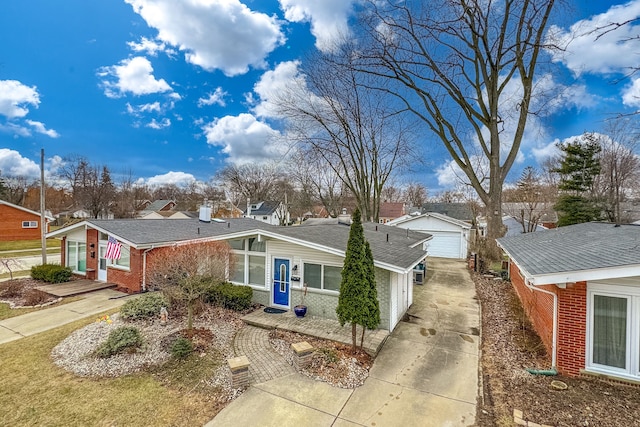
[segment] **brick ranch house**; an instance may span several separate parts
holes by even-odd
[[[337,305],[342,268],[350,227],[344,224],[322,225],[303,227],[277,227],[247,217],[204,222],[197,219],[103,220],[89,219],[51,233],[47,236],[61,238],[62,264],[71,267],[77,275],[109,282],[130,293],[142,292],[146,287],[147,268],[156,249],[181,244],[195,244],[210,241],[227,241],[236,257],[234,270],[229,272],[229,282],[252,286],[254,302],[268,306],[290,309],[299,302],[303,282],[308,284],[306,303],[309,315],[336,319],[335,309]],[[430,235],[377,224],[364,224],[366,238],[370,243],[373,252],[381,314],[380,329],[393,330],[413,301],[413,268],[425,259],[424,242],[430,239]],[[108,236],[112,236],[122,243],[122,257],[117,260],[105,259]]]
[[[41,218],[40,213],[8,202],[0,199],[0,241],[36,240],[41,238]],[[49,223],[55,219],[49,215],[46,215],[46,231],[49,232]]]
[[[524,308],[552,358],[552,365],[565,375],[593,374],[640,384],[640,226],[592,222],[498,239],[498,244],[510,258],[510,278]]]

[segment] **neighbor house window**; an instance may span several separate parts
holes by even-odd
[[[640,339],[640,321],[637,317],[637,313],[640,313],[640,290],[632,287],[612,286],[607,286],[589,283],[588,312],[588,333],[587,368],[589,369],[636,379],[640,378]]]
[[[71,268],[75,272],[80,273],[84,273],[86,270],[86,242],[67,241],[67,248],[66,266]]]
[[[22,228],[38,228],[38,221],[22,221]]]
[[[341,280],[341,267],[336,266],[308,263],[304,263],[304,283],[306,283],[308,287],[312,288],[339,292]]]
[[[261,287],[265,287],[266,261],[265,253],[266,251],[266,244],[264,240],[259,241],[258,237],[228,241],[233,250],[235,259],[235,266],[229,275],[232,282],[236,283],[245,284]]]

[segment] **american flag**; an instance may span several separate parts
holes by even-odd
[[[121,243],[112,236],[108,236],[107,249],[105,256],[106,259],[120,259],[121,255]]]

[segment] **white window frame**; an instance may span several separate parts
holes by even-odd
[[[238,282],[231,279],[231,271],[228,275],[229,281],[234,284],[250,286],[255,289],[262,290],[268,289],[267,285],[268,283],[267,275],[269,271],[267,264],[267,254],[266,241],[265,244],[265,249],[263,252],[259,251],[249,251],[250,239],[259,238],[256,236],[245,238],[232,240],[243,240],[243,249],[232,249],[231,252],[238,256],[243,257],[244,263],[243,282]],[[265,276],[263,285],[249,283],[249,256],[258,256],[264,258],[264,266]]]
[[[72,268],[73,274],[86,275],[86,245],[87,245],[85,241],[70,240],[66,240],[65,249],[66,249],[65,258],[65,267],[69,267]],[[80,258],[79,256],[80,252],[79,248],[80,244],[85,244],[85,271],[77,270],[78,264]],[[74,266],[69,266],[69,250],[72,243],[73,245],[73,249],[75,252],[75,258],[76,262]]]
[[[127,266],[123,265],[119,265],[118,262],[121,259],[107,259],[107,266],[108,268],[112,268],[124,271],[131,271],[131,247],[128,245],[121,243],[121,255],[124,250],[128,250],[129,252],[129,265]]]
[[[22,228],[25,229],[33,229],[38,228],[38,221],[28,221],[24,220],[26,221],[22,221]]]
[[[587,310],[585,371],[594,372],[636,380],[640,380],[640,288],[630,286],[599,284],[601,283],[588,283],[587,296]],[[619,368],[598,364],[593,362],[593,336],[594,296],[603,296],[608,297],[623,298],[627,300],[626,354],[625,368]]]
[[[343,265],[332,263],[326,263],[308,260],[301,260],[302,270],[300,278],[300,289],[304,286],[304,268],[305,263],[308,264],[321,265],[321,288],[309,287],[307,288],[309,292],[319,292],[328,294],[333,295],[339,295],[339,289],[338,291],[326,289],[324,287],[324,270],[325,266],[338,268],[342,269]]]

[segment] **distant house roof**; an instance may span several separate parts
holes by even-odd
[[[174,206],[175,208],[176,202],[172,200],[156,200],[146,206],[145,211],[163,211],[173,209]]]
[[[446,215],[433,212],[425,212],[427,213],[420,214],[416,213],[412,214],[404,215],[391,221],[386,224],[392,226],[397,226],[397,225],[411,222],[421,218],[430,217],[453,224],[454,224],[463,228],[469,229],[471,228],[471,224],[465,221],[450,217]]]
[[[40,212],[34,211],[18,205],[2,200],[0,200],[0,204],[8,206],[34,215],[40,216]],[[49,211],[45,211],[45,218],[51,221],[55,220],[55,218],[51,215]]]
[[[226,240],[258,234],[268,237],[284,240],[344,257],[350,228],[345,225],[321,225],[309,227],[278,227],[248,218],[235,218],[220,222],[216,221],[206,223],[191,219],[162,219],[140,220],[132,219],[98,220],[90,219],[48,234],[48,237],[62,236],[71,231],[88,225],[101,231],[115,236],[122,241],[138,249],[165,246],[169,246],[175,243],[194,242],[198,240]],[[392,270],[405,272],[427,256],[420,243],[430,239],[432,235],[371,223],[364,223],[366,239],[370,242],[375,262],[378,266]]]
[[[472,211],[468,203],[423,203],[421,213],[432,212],[446,215],[459,220],[471,222],[475,219]]]
[[[278,201],[262,201],[257,203],[251,204],[251,215],[257,215],[255,216],[264,215],[270,215],[274,213],[280,205],[282,203]],[[243,212],[246,216],[247,212],[248,211],[244,210]]]
[[[558,219],[557,214],[554,209],[554,203],[540,203],[536,203],[533,210],[533,214],[539,217],[541,223],[557,223]],[[523,209],[527,212],[529,212],[530,208],[528,203],[520,202],[507,202],[502,204],[502,208],[503,214],[518,217]]]
[[[507,230],[504,237],[517,235],[524,234],[522,223],[518,219],[511,216],[503,216],[503,223]],[[534,231],[536,232],[546,230],[547,228],[539,224],[537,224]],[[524,220],[527,228],[530,221]]]
[[[379,218],[389,218],[394,219],[399,217],[405,214],[405,203],[400,203],[384,202],[380,204]]]
[[[616,226],[610,223],[591,222],[501,238],[497,240],[498,244],[517,265],[524,276],[533,284],[543,284],[595,280],[604,278],[625,277],[640,275],[640,225],[626,225]]]

